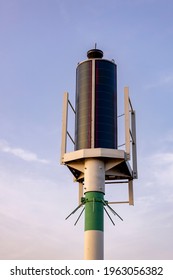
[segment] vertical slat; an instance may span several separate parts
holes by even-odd
[[[136,179],[137,179],[138,176],[137,171],[137,154],[136,139],[136,118],[135,111],[133,111],[131,115],[131,127],[133,139],[132,144],[132,152],[133,162],[132,160],[133,168],[133,178]]]
[[[129,196],[129,205],[134,205],[134,201],[133,190],[133,180],[129,180],[128,184]]]
[[[130,134],[129,129],[130,131],[129,113],[129,89],[130,88],[126,87],[124,89],[124,100],[125,116],[125,148],[127,156],[128,161],[130,158]]]
[[[67,128],[68,112],[68,92],[65,92],[63,98],[63,104],[62,121],[62,131],[61,148],[61,158],[60,160],[62,165],[63,161],[64,153],[66,153],[67,141]]]
[[[91,112],[91,148],[94,148],[95,146],[95,59],[93,59],[92,62],[92,97]]]
[[[83,183],[79,182],[79,206],[81,203],[81,199],[83,196]]]

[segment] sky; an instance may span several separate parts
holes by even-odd
[[[105,259],[157,259],[173,259],[173,127],[172,123],[173,115],[172,107],[173,101],[173,19],[172,14],[173,4],[171,0],[72,0],[0,0],[0,259],[53,259],[62,260],[83,259],[84,237],[84,217],[74,226],[79,213],[74,214],[66,222],[65,218],[78,206],[78,187],[68,169],[60,164],[62,108],[63,93],[68,90],[73,106],[75,102],[75,76],[78,62],[85,60],[87,51],[97,45],[104,53],[104,58],[116,61],[118,72],[118,112],[123,114],[123,87],[129,86],[131,100],[136,111],[137,124],[138,173],[139,179],[134,181],[135,206],[121,204],[112,206],[124,220],[123,222],[114,217],[115,227],[105,215]],[[110,201],[127,200],[127,185],[106,186],[105,199]],[[119,130],[124,131],[122,119],[119,124]],[[70,117],[69,128],[73,128],[73,122]]]

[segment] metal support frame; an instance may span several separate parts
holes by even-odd
[[[131,126],[133,138],[132,142],[132,146],[133,162],[132,161],[133,168],[133,178],[136,179],[138,178],[137,165],[137,154],[136,139],[136,115],[134,110],[131,115]]]
[[[120,161],[124,160],[128,166],[128,162],[131,158],[131,154],[130,152],[132,149],[132,172],[131,178],[124,178],[124,180],[111,182],[106,182],[104,183],[109,184],[128,183],[128,200],[126,201],[109,202],[109,204],[114,204],[129,203],[129,205],[134,205],[133,190],[133,179],[137,179],[138,175],[137,170],[137,162],[136,139],[136,115],[133,109],[131,101],[129,97],[129,88],[125,86],[124,91],[124,114],[120,115],[125,117],[125,150],[123,158]],[[83,172],[83,166],[82,162],[75,157],[75,154],[82,153],[82,150],[69,153],[67,153],[67,135],[74,145],[75,143],[68,131],[68,111],[69,105],[74,113],[76,113],[70,101],[69,100],[69,96],[68,92],[64,92],[63,103],[62,126],[62,131],[61,154],[61,164],[65,164],[70,167]],[[79,181],[79,205],[81,205],[81,200],[83,196],[83,181],[82,175]],[[106,152],[106,157],[112,159],[112,152],[111,150],[102,149],[103,153],[102,156],[105,156],[105,150]],[[96,152],[96,157],[98,149],[92,149],[88,150],[84,150],[85,154],[91,152],[91,156],[92,158]],[[117,165],[113,161],[105,163],[106,170]],[[115,149],[113,153],[117,153],[117,155],[113,157],[119,158],[121,153],[124,151]],[[92,118],[92,130],[94,130],[94,122]],[[83,155],[82,158],[88,157],[90,155]],[[92,145],[94,140],[92,136]],[[91,114],[94,115],[94,110]],[[94,63],[92,67],[95,67]]]
[[[68,107],[70,106],[75,115],[75,113],[76,113],[70,101],[69,100],[69,93],[67,92],[65,92],[63,98],[63,104],[62,121],[62,130],[61,147],[61,154],[60,163],[63,164],[64,153],[65,154],[67,150],[67,135],[70,139],[71,141],[75,146],[75,143],[72,137],[68,131]]]
[[[137,162],[136,135],[136,116],[135,111],[133,108],[129,95],[129,89],[130,88],[126,87],[124,89],[124,99],[125,117],[125,150],[127,155],[127,159],[129,160],[131,159],[130,150],[130,143],[132,143],[132,160],[133,174],[133,178],[136,179],[137,179],[138,176],[137,171]],[[130,123],[130,115],[131,117],[131,126]]]
[[[129,95],[129,89],[130,88],[126,87],[124,89],[124,97],[125,117],[125,143],[126,151],[129,161],[130,159],[130,142],[132,142],[132,163],[133,175],[133,179],[137,179],[138,178],[137,167],[137,160],[136,141],[136,117],[135,112],[132,105]],[[129,180],[128,183],[129,203],[129,205],[134,205],[133,186],[133,180]],[[130,125],[130,119],[129,115],[131,115],[131,128]]]
[[[129,91],[128,87],[125,87],[124,90],[124,101],[125,117],[125,150],[127,155],[127,159],[130,160],[130,132],[129,134],[130,128],[129,111]]]
[[[128,200],[124,201],[109,201],[108,204],[125,204],[134,205],[133,187],[133,178],[131,179],[129,179],[125,181],[119,181],[107,182],[104,184],[120,184],[124,183],[128,184]]]
[[[61,148],[61,164],[63,164],[63,159],[65,152],[66,154],[67,142],[67,128],[68,112],[68,94],[69,96],[68,92],[65,92],[63,98],[63,105],[62,122],[62,131]]]

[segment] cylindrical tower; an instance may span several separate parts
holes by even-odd
[[[93,49],[88,51],[87,55],[88,59],[78,64],[76,74],[76,112],[75,135],[75,150],[86,149],[100,148],[117,149],[117,68],[115,63],[111,61],[102,58],[104,53],[98,49]],[[103,259],[103,236],[104,226],[103,211],[104,213],[103,205],[105,190],[105,179],[104,162],[105,161],[91,158],[85,160],[84,184],[85,204],[85,242],[84,259]]]
[[[106,209],[106,207],[115,215],[122,219],[108,204],[113,203],[128,203],[133,206],[133,179],[137,178],[136,144],[135,112],[133,109],[128,93],[127,86],[124,91],[125,109],[125,141],[126,149],[122,150],[118,149],[117,138],[117,67],[114,61],[107,60],[103,58],[103,52],[98,49],[92,49],[87,52],[88,59],[78,64],[76,72],[76,94],[75,111],[69,100],[67,91],[64,95],[63,107],[62,145],[61,150],[61,164],[65,164],[75,177],[75,181],[79,183],[79,205],[66,219],[76,212],[80,207],[84,207],[77,220],[75,225],[85,210],[84,256],[85,260],[102,260],[104,257],[104,210],[114,225],[114,223]],[[121,183],[128,183],[129,197],[129,201],[109,202],[104,199],[105,193],[105,180],[111,182],[124,180]],[[68,131],[68,106],[70,106],[75,114],[75,142],[72,138]],[[67,153],[67,135],[75,144],[74,151]],[[130,137],[132,140],[132,152],[133,171],[129,163],[130,158]],[[129,119],[129,112],[131,112],[131,122]]]
[[[76,74],[76,113],[75,136],[75,150],[90,148],[104,148],[117,149],[117,68],[115,63],[111,61],[103,59],[103,52],[97,49],[93,49],[87,52],[88,59],[78,64]]]

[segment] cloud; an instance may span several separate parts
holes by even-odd
[[[149,215],[157,217],[159,215],[160,217],[165,216],[165,220],[164,224],[169,223],[169,219],[166,216],[168,212],[173,218],[173,195],[172,191],[173,171],[173,152],[156,151],[152,154],[148,156],[143,155],[142,159],[139,163],[139,179],[134,183],[135,195],[135,205],[138,204],[138,214],[145,215]]]
[[[22,168],[16,170],[13,166],[4,164],[3,157],[0,157],[0,232],[0,259],[66,259],[68,255],[70,259],[79,258],[79,252],[77,249],[74,253],[74,248],[70,249],[67,245],[73,242],[75,249],[78,245],[80,251],[82,248],[82,237],[80,241],[76,231],[81,232],[81,227],[73,227],[72,220],[66,223],[65,218],[73,208],[74,209],[77,203],[76,191],[68,185],[67,176],[64,182],[64,176],[57,176],[55,180],[52,177],[52,168],[50,174],[47,172],[41,174],[36,172],[32,173],[32,166],[28,166],[26,170]],[[66,191],[63,187],[65,181],[66,184]],[[75,235],[71,234],[69,237],[69,232],[74,232]],[[74,196],[76,200],[71,199]],[[43,168],[46,170],[47,166]]]
[[[170,73],[166,75],[163,75],[156,81],[150,84],[146,85],[147,90],[148,89],[155,88],[162,86],[173,85],[173,73]]]
[[[152,162],[153,160],[158,167],[158,165],[162,165],[162,166],[166,164],[173,165],[173,153],[169,152],[160,152],[162,153],[158,153],[152,156],[151,158]]]
[[[0,141],[0,150],[1,152],[8,153],[17,157],[25,161],[32,162],[37,162],[45,164],[48,164],[49,162],[48,160],[39,158],[35,153],[25,150],[21,148],[11,147],[8,143],[7,141],[1,140]]]

